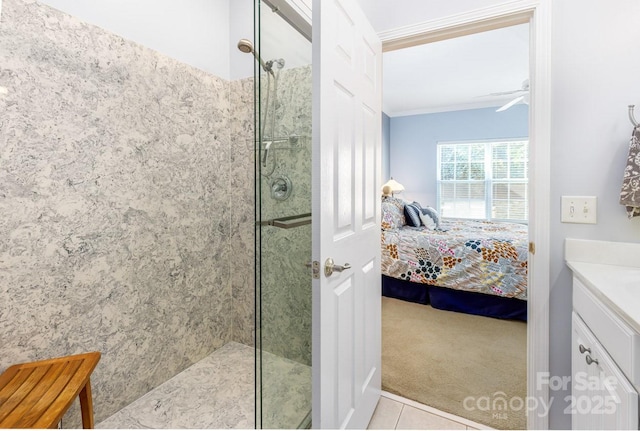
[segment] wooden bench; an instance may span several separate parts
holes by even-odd
[[[101,356],[100,352],[92,352],[83,354],[14,365],[8,368],[0,377],[0,428],[57,428],[58,424],[77,396],[80,401],[83,429],[94,428],[93,409],[90,381],[90,377]]]

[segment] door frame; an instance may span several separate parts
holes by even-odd
[[[527,396],[538,409],[527,413],[527,429],[549,429],[549,418],[544,413],[543,406],[549,406],[549,386],[541,383],[541,376],[549,376],[549,304],[550,284],[549,280],[550,240],[550,152],[551,130],[551,63],[551,0],[519,0],[386,31],[379,33],[384,52],[519,24],[529,23],[530,32],[529,49],[531,94],[529,120],[530,158],[529,232],[530,250],[528,286],[536,286],[528,289],[527,360]]]

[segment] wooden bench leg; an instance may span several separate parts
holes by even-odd
[[[94,424],[93,409],[91,387],[89,379],[84,387],[79,394],[80,405],[81,409],[83,429],[94,429]]]

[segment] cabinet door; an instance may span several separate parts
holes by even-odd
[[[572,350],[572,392],[569,409],[572,416],[572,429],[592,430],[603,429],[602,420],[601,415],[594,415],[591,408],[592,400],[594,393],[585,382],[599,380],[599,373],[596,367],[591,364],[591,367],[586,361],[586,355],[592,353],[595,338],[591,338],[586,332],[586,327],[576,313],[573,313]]]
[[[572,351],[572,396],[571,401],[572,429],[638,429],[638,394],[604,349],[577,314],[573,312]]]
[[[599,369],[601,386],[600,387],[601,399],[605,400],[613,400],[615,403],[612,413],[606,413],[601,415],[602,420],[601,429],[617,429],[621,430],[628,429],[638,430],[638,394],[625,377],[617,366],[606,353],[600,352],[596,352],[597,368]],[[606,411],[607,407],[605,404],[604,408]]]

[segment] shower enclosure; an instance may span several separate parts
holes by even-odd
[[[240,50],[255,55],[256,99],[255,122],[256,256],[256,428],[309,428],[311,424],[311,272],[307,265],[311,260],[311,140],[312,107],[311,42],[278,15],[277,11],[264,1],[256,1],[255,44],[251,50],[247,40],[238,44]]]
[[[311,258],[311,44],[266,4],[256,0],[120,2],[70,2],[63,0],[1,0],[0,41],[0,105],[4,112],[0,127],[0,183],[2,206],[0,261],[2,305],[0,309],[0,372],[13,364],[98,350],[103,354],[91,380],[96,424],[109,428],[291,428],[308,426],[311,401],[311,275],[305,265]],[[80,425],[75,406],[61,426],[71,429]]]

